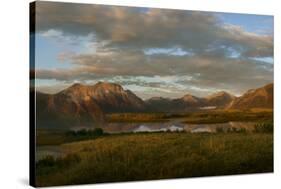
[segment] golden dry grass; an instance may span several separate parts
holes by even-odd
[[[37,164],[37,177],[36,182],[38,186],[44,186],[94,183],[145,180],[176,178],[221,175],[269,172],[273,172],[273,135],[262,133],[229,133],[207,134],[173,133],[139,133],[141,134],[111,135],[93,140],[65,144],[62,146],[78,158],[72,158],[56,160],[49,166]]]

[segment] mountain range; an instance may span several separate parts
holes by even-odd
[[[233,98],[235,99],[227,106],[227,108],[234,109],[243,109],[260,108],[264,108],[273,109],[273,84],[269,84],[260,88],[248,90],[245,94],[237,98]]]
[[[36,91],[36,115],[37,125],[42,126],[52,126],[56,127],[57,125],[82,124],[86,125],[87,123],[102,122],[105,120],[105,114],[110,113],[135,112],[181,112],[214,109],[240,109],[263,108],[273,108],[273,84],[269,84],[260,88],[248,90],[244,95],[237,97],[224,91],[216,93],[206,97],[197,97],[190,94],[187,94],[180,98],[174,99],[159,97],[154,97],[147,100],[143,100],[129,90],[125,90],[122,86],[114,83],[99,82],[94,85],[83,85],[77,83],[55,94],[47,94]]]
[[[190,94],[187,94],[180,98],[176,99],[171,99],[159,97],[154,97],[145,101],[146,103],[147,109],[150,111],[168,111],[166,112],[174,111],[178,112],[189,111],[193,111],[197,109],[202,109],[200,110],[207,109],[223,108],[225,107],[232,101],[236,98],[236,97],[228,93],[223,91],[224,92],[219,92],[209,96],[201,98],[202,97],[197,97]]]

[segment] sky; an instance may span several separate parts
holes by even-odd
[[[68,87],[74,83],[93,85],[99,81],[117,83],[130,90],[143,99],[160,96],[170,98],[179,98],[186,94],[191,94],[203,97],[221,91],[226,91],[238,96],[250,89],[260,87],[273,81],[273,16],[258,15],[177,10],[98,5],[46,2],[38,1],[36,5],[35,52],[35,67],[36,77],[35,82],[37,90],[47,93],[55,93]]]

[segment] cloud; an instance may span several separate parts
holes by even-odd
[[[236,94],[240,94],[251,87],[256,87],[271,82],[273,78],[272,73],[273,65],[261,62],[257,63],[255,60],[231,59],[225,59],[224,57],[202,56],[180,56],[175,59],[173,56],[143,56],[143,52],[119,52],[121,53],[109,54],[106,53],[101,55],[94,54],[78,55],[71,58],[78,66],[70,69],[56,69],[38,70],[35,77],[42,79],[54,79],[66,82],[77,81],[81,82],[86,81],[93,81],[102,80],[116,82],[123,85],[136,85],[148,87],[155,87],[168,88],[172,86],[173,90],[178,90],[181,94],[189,90],[189,86],[196,86],[200,88],[214,88],[231,91]],[[202,91],[199,91],[194,93],[202,96]]]
[[[121,84],[145,98],[152,96],[171,96],[180,96],[188,91],[196,95],[202,96],[218,90],[225,90],[236,94],[240,94],[251,88],[259,87],[273,81],[273,65],[263,60],[273,60],[273,36],[258,34],[246,31],[240,26],[225,24],[213,13],[192,11],[156,9],[148,9],[144,11],[139,8],[112,6],[43,2],[36,2],[37,6],[36,21],[36,31],[44,37],[52,38],[58,41],[65,41],[74,45],[83,44],[83,51],[69,51],[59,53],[58,60],[72,63],[70,68],[58,69],[36,69],[36,78],[46,80],[55,80],[65,85],[73,82],[94,83],[100,80],[111,81]]]
[[[243,28],[236,26],[223,24],[213,13],[180,10],[150,9],[146,11],[142,11],[138,8],[114,6],[94,5],[65,3],[37,2],[37,12],[36,19],[38,32],[54,31],[61,32],[66,36],[79,36],[96,35],[95,41],[99,42],[105,40],[109,41],[108,46],[118,48],[132,49],[149,48],[163,48],[176,47],[197,53],[202,53],[210,48],[217,49],[223,53],[226,49],[220,48],[221,45],[240,51],[243,56],[273,56],[273,36],[261,35],[244,31]]]
[[[225,25],[224,27],[227,32],[228,30],[229,36],[226,36],[226,40],[227,39],[234,44],[240,46],[242,52],[245,57],[262,57],[273,56],[273,36],[269,35],[262,35],[248,32],[244,31],[242,27],[231,25]]]

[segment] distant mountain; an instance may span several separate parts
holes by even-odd
[[[157,97],[153,97],[145,101],[146,106],[146,110],[148,111],[157,112],[168,112],[174,109],[174,105],[173,100],[169,99],[170,98]]]
[[[240,97],[236,97],[226,92],[219,92],[203,98],[187,94],[180,98],[174,99],[159,97],[154,97],[144,101],[129,90],[125,90],[118,84],[103,82],[98,82],[97,84],[90,86],[89,85],[75,84],[55,94],[45,94],[40,92],[36,92],[36,107],[37,125],[42,126],[55,127],[59,125],[62,127],[77,125],[85,125],[95,123],[103,122],[105,118],[105,113],[138,112],[180,112],[219,108],[238,109],[263,108],[273,108],[273,83],[260,88],[250,90]]]
[[[227,106],[227,105],[236,97],[226,92],[219,92],[212,95],[202,98],[194,96],[190,94],[187,94],[180,98],[175,99],[171,99],[159,97],[154,97],[147,100],[146,101],[147,109],[151,111],[156,111],[167,112],[171,111],[174,112],[191,111],[199,109],[209,108],[213,107],[214,108],[223,108]]]
[[[92,87],[90,87],[92,93],[91,97],[94,99],[104,112],[108,113],[115,112],[133,112],[144,111],[145,107],[145,104],[141,98],[137,97],[134,93],[129,90],[124,90],[120,85],[112,83],[102,82],[98,82],[97,84]]]
[[[219,108],[225,107],[230,103],[236,98],[235,96],[228,93],[224,91],[222,91],[211,95],[204,98],[205,100],[205,105],[208,106],[213,106]]]
[[[68,94],[77,98],[80,99],[86,98],[90,100],[95,102],[101,109],[104,113],[119,112],[135,112],[139,111],[144,110],[145,106],[144,102],[142,100],[129,90],[124,90],[120,85],[112,83],[103,82],[99,82],[92,86],[85,85],[79,84],[75,84],[61,92],[60,93],[64,94]]]
[[[203,98],[197,97],[190,94],[187,94],[182,97],[177,99],[174,99],[173,102],[174,110],[179,111],[188,111],[200,108],[200,107],[205,106],[205,99]]]
[[[273,83],[271,83],[260,88],[248,90],[245,94],[240,97],[236,98],[229,104],[228,108],[231,109],[242,109],[261,108],[268,108],[272,109],[273,107]]]
[[[207,109],[240,109],[263,108],[273,108],[273,84],[269,84],[257,89],[253,89],[248,91],[243,95],[241,97],[237,97],[231,94],[224,91],[218,92],[213,94],[206,97],[197,97],[190,94],[187,94],[180,98],[174,99],[170,99],[159,97],[154,97],[145,101],[146,102],[147,110],[152,111],[169,112],[176,112],[193,111]]]
[[[191,106],[199,106],[203,103],[203,99],[192,95],[191,94],[187,94],[182,97],[183,98],[178,99],[180,102],[186,105]]]
[[[104,114],[96,102],[87,96],[82,93],[71,93],[67,91],[63,91],[53,95],[36,92],[36,119],[38,127],[67,127],[75,125],[85,125],[104,121]]]
[[[62,124],[66,125],[70,124],[85,124],[91,122],[100,122],[104,120],[104,113],[121,112],[137,112],[145,110],[145,104],[142,100],[129,90],[124,90],[120,85],[111,83],[103,82],[98,82],[97,84],[90,86],[79,84],[74,84],[68,88],[57,93],[52,95],[38,92],[36,94],[36,100],[38,116],[38,119],[41,125],[48,124],[46,125]]]

